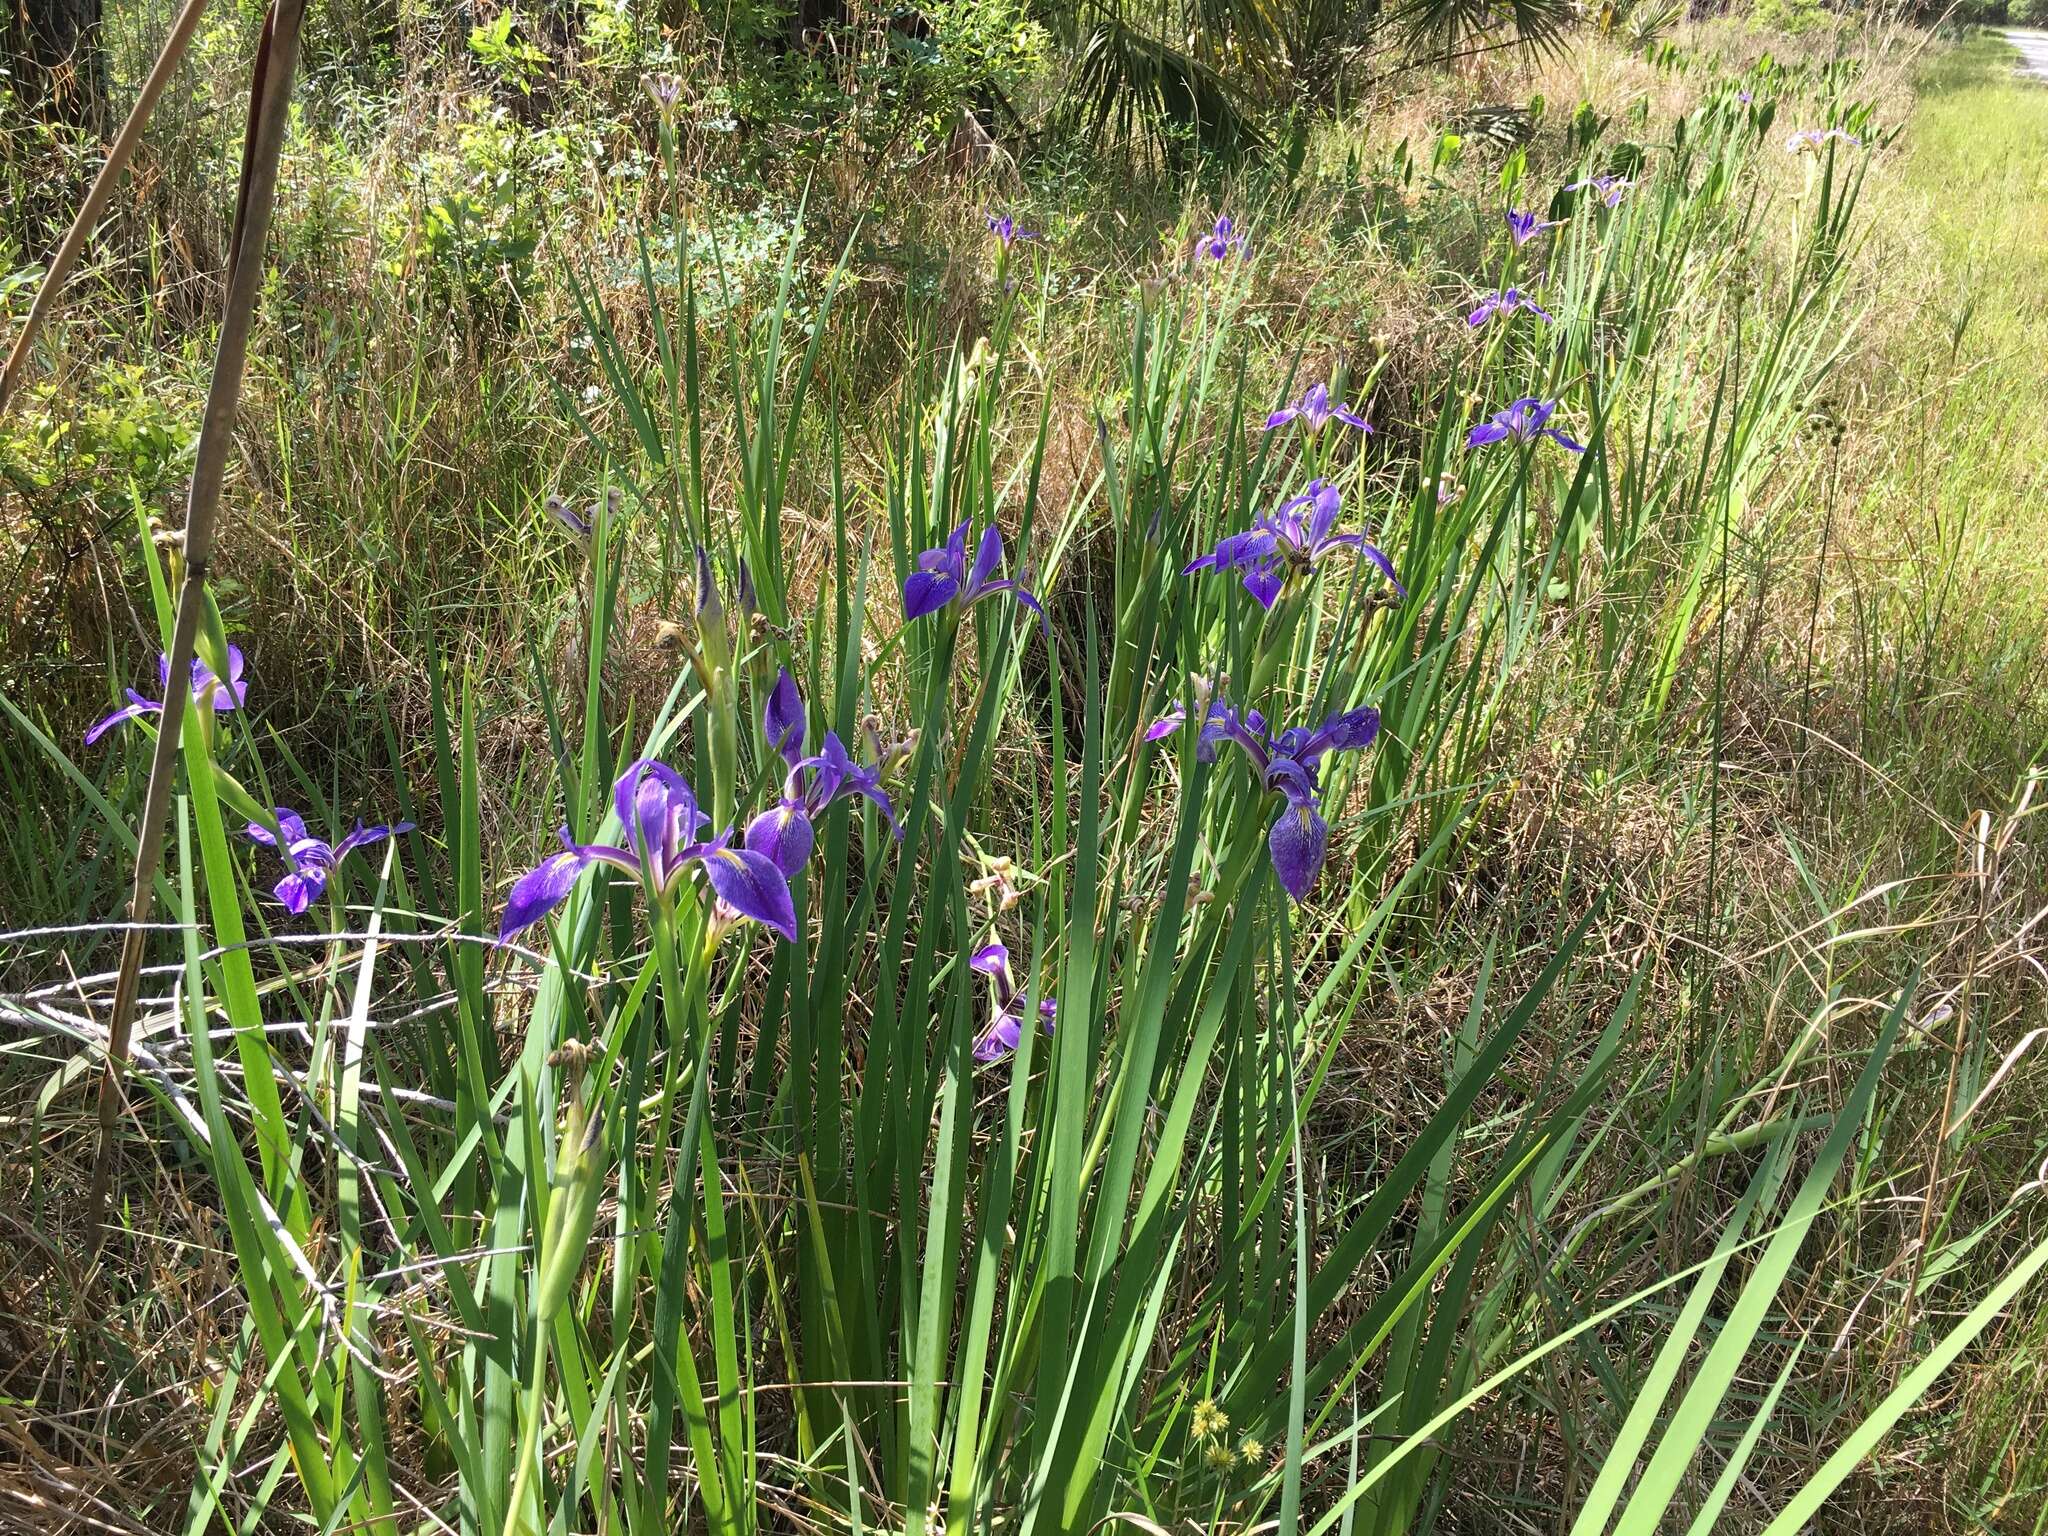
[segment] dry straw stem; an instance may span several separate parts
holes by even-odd
[[[0,376],[0,417],[12,399],[39,331],[53,309],[60,292],[128,164],[165,85],[179,63],[205,9],[206,0],[188,0],[174,22],[129,115],[109,149],[108,156],[50,264]]]
[[[214,546],[224,468],[231,446],[284,132],[306,0],[273,0],[260,37],[254,64],[242,171],[219,340],[198,443],[183,538],[183,575],[177,601],[163,705],[141,821],[126,935],[114,996],[99,1103],[99,1141],[88,1197],[88,1243],[98,1243],[107,1195],[122,1076],[140,981],[144,945],[178,751],[198,628],[206,605],[205,586]]]

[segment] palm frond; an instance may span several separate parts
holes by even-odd
[[[1258,147],[1265,141],[1239,96],[1220,71],[1191,54],[1146,33],[1117,14],[1102,11],[1080,42],[1067,93],[1068,108],[1077,126],[1096,138],[1149,146],[1170,155],[1177,144],[1191,143],[1203,153],[1237,155]]]
[[[1411,0],[1386,18],[1412,52],[1445,59],[1494,47],[1518,46],[1540,53],[1561,53],[1567,32],[1576,20],[1579,11],[1570,0],[1465,0]]]

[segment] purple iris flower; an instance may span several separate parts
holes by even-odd
[[[1364,418],[1341,403],[1332,402],[1327,384],[1318,383],[1309,388],[1299,400],[1271,413],[1264,423],[1264,430],[1271,430],[1299,417],[1308,433],[1317,433],[1333,418],[1369,434],[1374,430]]]
[[[1388,556],[1359,533],[1336,533],[1334,527],[1342,507],[1336,487],[1318,478],[1300,495],[1282,504],[1271,516],[1258,520],[1249,530],[1223,538],[1213,551],[1184,566],[1183,575],[1210,570],[1241,570],[1244,588],[1266,609],[1271,610],[1290,576],[1305,573],[1341,548],[1373,563],[1403,598],[1407,595]]]
[[[1006,592],[1038,616],[1042,628],[1050,629],[1038,598],[1017,579],[996,577],[1004,551],[999,527],[992,522],[981,534],[971,568],[966,555],[971,523],[963,522],[953,531],[946,544],[920,553],[916,569],[904,584],[905,620],[915,620],[950,606],[963,610],[986,597]]]
[[[1242,257],[1246,251],[1246,236],[1235,229],[1233,221],[1227,214],[1217,218],[1211,232],[1199,241],[1198,251],[1212,261],[1220,261],[1232,256]]]
[[[877,768],[856,764],[836,733],[826,732],[819,754],[805,756],[806,712],[795,681],[784,668],[770,692],[763,709],[763,731],[772,749],[782,756],[788,768],[780,801],[751,820],[744,833],[745,847],[768,858],[785,878],[793,879],[804,869],[815,843],[814,820],[837,800],[859,796],[873,802],[899,840],[903,835]]]
[[[215,711],[234,710],[245,702],[244,659],[240,648],[230,643],[227,648],[228,675],[225,680],[218,679],[204,661],[195,656],[191,663],[191,696],[194,703],[204,706],[209,703]],[[162,711],[162,700],[150,700],[131,688],[124,690],[130,703],[99,719],[84,735],[84,744],[90,746],[118,724]],[[168,656],[159,654],[160,692],[168,697],[170,664]]]
[[[1510,287],[1487,294],[1467,317],[1468,325],[1474,328],[1484,326],[1497,316],[1510,317],[1517,309],[1526,309],[1547,323],[1555,324],[1554,317],[1518,289]]]
[[[587,538],[593,530],[593,523],[575,509],[572,505],[559,495],[550,495],[545,502],[546,510],[571,533],[579,538]]]
[[[1266,791],[1279,793],[1287,803],[1269,831],[1268,848],[1275,873],[1290,898],[1299,905],[1314,884],[1327,858],[1329,829],[1320,812],[1319,770],[1323,758],[1333,752],[1363,750],[1375,740],[1380,726],[1380,712],[1368,705],[1332,714],[1317,728],[1294,727],[1269,737],[1263,716],[1255,710],[1240,714],[1227,704],[1217,700],[1208,707],[1197,743],[1197,761],[1212,763],[1224,742],[1234,743],[1243,751]],[[1154,740],[1186,721],[1185,712],[1176,709],[1146,732]]]
[[[1744,105],[1750,105],[1753,101],[1753,95],[1751,91],[1747,89],[1741,89],[1736,93],[1738,102]]]
[[[1471,430],[1467,440],[1468,448],[1475,448],[1510,439],[1525,444],[1541,437],[1548,437],[1574,454],[1584,452],[1584,446],[1557,429],[1547,425],[1558,405],[1557,401],[1544,401],[1536,397],[1523,397]]]
[[[1626,194],[1635,184],[1634,180],[1614,175],[1596,175],[1569,184],[1562,189],[1568,193],[1591,188],[1608,209],[1616,208]]]
[[[577,845],[565,827],[560,834],[564,847],[513,884],[501,923],[500,942],[543,918],[567,897],[576,880],[593,863],[603,862],[645,881],[659,897],[671,894],[695,865],[700,865],[719,904],[740,916],[757,920],[794,943],[797,935],[793,902],[786,878],[769,857],[736,843],[733,828],[701,841],[696,834],[708,822],[688,784],[675,770],[653,758],[632,763],[614,785],[615,808],[621,827],[622,844]]]
[[[282,806],[274,808],[278,829],[283,835],[282,845],[268,826],[252,821],[246,825],[246,837],[266,847],[278,848],[289,870],[277,883],[273,892],[291,915],[301,915],[322,894],[330,875],[351,851],[415,829],[411,822],[366,827],[360,822],[338,845],[310,835],[301,815]]]
[[[1536,212],[1510,209],[1505,215],[1515,246],[1521,247],[1543,231],[1562,226],[1562,221],[1542,221]]]
[[[1019,227],[1012,216],[1006,214],[999,216],[991,214],[986,216],[987,227],[1006,250],[1018,240],[1035,240],[1042,237],[1036,232],[1025,230]]]
[[[1863,141],[1859,137],[1840,128],[1829,128],[1825,130],[1807,129],[1794,134],[1787,140],[1786,149],[1793,153],[1817,153],[1830,141],[1839,141],[1851,147],[1860,147]]]
[[[1147,743],[1157,741],[1172,733],[1185,723],[1188,711],[1184,704],[1176,703],[1148,727],[1143,738]],[[1191,680],[1191,689],[1196,709],[1206,719],[1211,710],[1211,703],[1220,684],[1228,681],[1220,674],[1215,679],[1196,675]]]
[[[970,968],[992,978],[997,1012],[995,1018],[975,1039],[971,1052],[978,1062],[991,1063],[1014,1051],[1021,1042],[1024,1024],[1020,993],[1010,967],[1008,951],[1000,942],[993,942],[975,953],[969,961]],[[1053,1031],[1057,1008],[1055,999],[1041,998],[1038,1008],[1044,1031],[1049,1035]]]
[[[587,540],[594,530],[601,505],[595,502],[582,512],[577,511],[566,499],[558,494],[551,494],[545,500],[545,509],[575,537]],[[621,516],[623,505],[623,494],[614,486],[605,492],[603,507],[615,522]]]

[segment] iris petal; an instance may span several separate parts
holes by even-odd
[[[992,521],[980,539],[974,562],[965,586],[970,600],[988,586],[1002,560],[1002,541],[999,527]]]
[[[273,807],[278,828],[283,834],[286,848],[305,840],[309,834],[302,817],[289,807]],[[261,823],[249,822],[245,834],[252,840],[264,846],[275,847],[279,845],[270,830]]]
[[[290,914],[295,916],[304,914],[325,888],[328,872],[315,864],[288,874],[281,878],[274,888],[274,894]]]
[[[593,860],[582,850],[571,848],[554,854],[513,884],[501,922],[499,938],[501,943],[542,919],[568,896],[575,882]]]
[[[715,894],[744,916],[759,921],[794,944],[798,938],[793,901],[786,877],[767,856],[748,848],[724,847],[704,855],[705,872]]]
[[[746,848],[767,858],[784,877],[793,879],[804,869],[813,850],[815,834],[812,822],[801,806],[784,801],[758,814],[746,828],[744,839]]]
[[[1368,705],[1331,715],[1308,739],[1300,756],[1311,764],[1330,751],[1361,750],[1370,746],[1378,734],[1381,722],[1379,711]]]
[[[1000,942],[991,942],[975,952],[969,961],[970,969],[1007,981],[1010,973],[1007,947]]]
[[[1273,824],[1269,834],[1269,851],[1274,869],[1283,888],[1295,903],[1301,903],[1314,884],[1327,856],[1328,826],[1312,806],[1290,804]]]
[[[806,728],[804,704],[796,683],[785,667],[780,671],[764,705],[763,728],[770,747],[793,766],[802,755]]]
[[[350,852],[382,840],[414,830],[413,823],[364,827],[360,822],[334,849],[333,856],[336,862]]]
[[[1279,598],[1284,582],[1283,573],[1278,560],[1268,560],[1252,566],[1242,578],[1242,583],[1248,593],[1266,610],[1271,610]]]
[[[653,758],[642,758],[629,765],[614,784],[614,804],[626,847],[653,865],[657,884],[665,884],[672,875],[681,845],[691,839],[708,819],[699,809],[690,785],[672,767]]]
[[[939,611],[951,601],[960,589],[960,582],[950,574],[920,570],[909,577],[903,586],[905,620],[914,620]]]
[[[973,1059],[984,1064],[993,1063],[1014,1052],[1021,1040],[1022,1032],[1021,1018],[1008,1012],[999,1015],[975,1040],[972,1049]]]
[[[161,712],[161,704],[143,699],[130,690],[131,703],[126,706],[116,710],[98,720],[85,734],[83,740],[85,745],[90,746],[116,726],[139,717],[144,714]]]

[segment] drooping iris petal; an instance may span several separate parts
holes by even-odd
[[[780,671],[764,705],[763,727],[769,746],[793,766],[801,758],[807,729],[804,706],[798,687],[785,667]]]
[[[1245,590],[1269,612],[1274,606],[1284,588],[1284,571],[1278,560],[1268,560],[1253,565],[1245,571],[1242,581]]]
[[[1281,796],[1287,805],[1269,832],[1269,851],[1284,888],[1296,902],[1304,898],[1321,867],[1327,851],[1328,829],[1319,812],[1319,763],[1332,752],[1364,750],[1376,739],[1380,726],[1379,711],[1368,705],[1335,712],[1314,729],[1296,726],[1269,737],[1265,720],[1256,710],[1240,715],[1226,703],[1217,699],[1208,706],[1197,745],[1197,760],[1212,763],[1224,741],[1233,742],[1243,751],[1264,790]],[[1177,708],[1157,720],[1146,735],[1152,740],[1185,722],[1185,712]]]
[[[912,574],[905,582],[903,595],[906,620],[916,620],[943,609],[961,589],[961,583],[948,574],[919,571]]]
[[[1407,592],[1393,576],[1391,561],[1356,533],[1335,533],[1334,526],[1341,513],[1341,495],[1335,486],[1318,478],[1302,493],[1287,500],[1248,530],[1223,538],[1211,553],[1198,557],[1183,568],[1183,575],[1206,570],[1240,570],[1246,590],[1270,611],[1291,577],[1306,575],[1337,549],[1348,549],[1371,560],[1405,598]]]
[[[211,683],[211,701],[215,711],[229,711],[237,708],[245,701],[247,686],[243,679],[245,666],[243,653],[237,645],[229,643],[227,647],[228,676],[224,681],[217,680],[204,663],[194,658],[194,700],[199,702]]]
[[[1517,311],[1526,309],[1548,324],[1555,324],[1554,317],[1519,289],[1510,288],[1489,293],[1467,317],[1468,325],[1475,328],[1481,327],[1496,317],[1509,318]]]
[[[1312,805],[1290,802],[1271,827],[1268,840],[1270,856],[1278,879],[1290,898],[1299,905],[1313,886],[1327,856],[1328,826]]]
[[[1017,602],[1037,617],[1042,631],[1049,637],[1049,620],[1039,599],[1018,581],[1008,578],[987,584],[974,594],[978,598],[1006,592],[1014,596]]]
[[[878,768],[856,764],[836,733],[827,731],[820,754],[800,760],[792,769],[791,784],[808,775],[801,789],[802,808],[815,818],[838,799],[856,795],[868,799],[880,811],[896,838],[904,835],[886,791],[882,787]]]
[[[1036,232],[1023,229],[1018,226],[1012,215],[997,215],[985,215],[989,231],[996,236],[1003,247],[1008,248],[1017,240],[1033,240],[1041,238]]]
[[[879,812],[895,838],[900,840],[905,834],[897,817],[891,800],[874,770],[863,767],[852,772],[843,780],[840,796],[855,794],[868,800]]]
[[[998,1061],[1016,1050],[1022,1038],[1022,1021],[1016,1014],[1006,1012],[1001,1014],[976,1038],[972,1047],[972,1055],[976,1061],[986,1064]]]
[[[998,978],[1007,986],[1010,978],[1009,956],[1006,946],[999,942],[991,942],[974,953],[969,962],[970,968],[983,974]]]
[[[553,855],[515,882],[509,893],[500,928],[500,943],[538,922],[566,899],[577,880],[593,860],[584,850],[569,848]]]
[[[113,711],[93,724],[84,734],[83,743],[88,746],[93,744],[116,726],[146,714],[160,712],[162,707],[160,703],[146,699],[131,689],[126,691],[130,702],[125,706]]]
[[[382,840],[415,830],[412,823],[401,823],[389,826],[381,825],[366,827],[359,823],[335,848],[333,856],[337,863],[350,852]]]
[[[259,845],[279,850],[287,866],[287,873],[272,890],[291,914],[300,915],[324,892],[332,873],[350,853],[379,841],[414,830],[413,823],[367,826],[358,821],[352,831],[335,846],[310,833],[302,817],[290,807],[273,807],[279,837],[265,824],[252,821],[245,825],[245,837]]]
[[[1183,568],[1183,575],[1211,569],[1222,570],[1235,569],[1274,553],[1278,536],[1268,527],[1256,526],[1251,529],[1224,537],[1210,554],[1199,557]]]
[[[707,878],[715,894],[744,916],[758,921],[793,943],[798,939],[792,894],[787,879],[768,857],[751,849],[726,846],[708,850],[703,857]]]
[[[593,530],[593,524],[580,514],[561,495],[549,495],[544,503],[546,511],[575,536],[586,539]]]
[[[1229,215],[1218,216],[1210,233],[1199,242],[1200,248],[1210,260],[1220,261],[1234,254],[1242,257],[1246,247],[1246,237],[1235,229],[1234,223]]]
[[[836,732],[828,731],[819,753],[795,764],[796,771],[809,775],[802,789],[802,798],[806,809],[814,813],[821,811],[837,797],[850,775],[859,771]]]
[[[1143,739],[1148,742],[1157,741],[1176,731],[1185,723],[1187,716],[1185,706],[1176,705],[1152,722],[1145,732]]]
[[[1392,586],[1398,596],[1405,599],[1407,595],[1407,589],[1399,580],[1390,557],[1384,551],[1360,537],[1359,552],[1377,568]]]
[[[1250,753],[1256,747],[1259,753],[1258,766],[1263,773],[1263,746],[1249,736],[1233,710],[1219,700],[1211,705],[1198,734],[1196,756],[1199,763],[1209,764],[1215,761],[1221,746],[1226,742],[1235,741]]]
[[[286,874],[276,883],[273,893],[293,916],[303,915],[324,890],[328,876],[325,869],[315,864]]]
[[[785,878],[792,879],[805,868],[813,849],[816,834],[809,816],[801,805],[784,800],[757,815],[747,826],[744,836],[745,847],[766,857]]]

